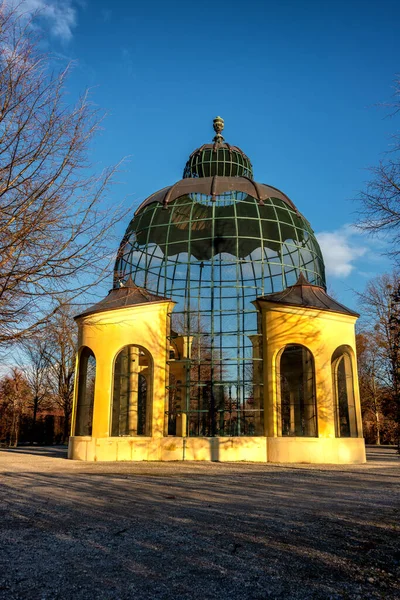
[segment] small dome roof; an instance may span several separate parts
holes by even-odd
[[[94,305],[86,309],[85,311],[74,317],[75,320],[81,317],[107,311],[130,307],[135,305],[146,304],[157,302],[162,302],[171,301],[170,299],[160,296],[151,293],[134,283],[130,276],[125,283],[116,288],[111,289],[107,296]]]
[[[204,144],[192,152],[185,166],[183,174],[183,178],[196,178],[217,176],[232,177],[244,177],[253,178],[253,173],[251,161],[241,149],[236,146],[232,146],[225,142],[221,133],[224,127],[224,120],[218,116],[213,121],[213,126],[216,133],[212,143]]]
[[[360,316],[358,313],[348,308],[327,294],[325,290],[320,286],[310,283],[305,277],[303,272],[301,272],[297,282],[293,285],[280,292],[265,295],[256,299],[258,300],[290,306],[299,306],[307,308],[313,308],[325,311],[340,313],[356,317]]]

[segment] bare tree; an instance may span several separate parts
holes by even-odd
[[[73,107],[66,103],[65,88],[69,67],[56,74],[50,72],[51,58],[41,53],[33,24],[6,2],[0,2],[0,343],[11,342],[37,330],[58,307],[61,293],[67,302],[101,279],[113,260],[114,241],[111,232],[123,213],[119,208],[104,208],[104,197],[116,168],[107,169],[96,176],[88,160],[89,148],[101,120],[97,111],[90,102],[86,92]]]
[[[374,347],[370,349],[369,363],[371,368],[373,357],[374,380],[379,379],[380,385],[390,397],[395,406],[395,417],[398,428],[398,439],[400,444],[400,274],[395,271],[391,274],[384,274],[375,278],[368,283],[364,293],[360,296],[360,303],[363,310],[363,314],[366,325],[370,333],[369,338]]]
[[[371,419],[373,422],[373,428],[375,431],[375,443],[380,446],[382,439],[382,431],[384,418],[382,403],[384,396],[384,387],[381,378],[381,353],[375,336],[373,332],[365,331],[356,335],[359,383],[361,403],[364,425],[364,431],[371,429],[369,426]]]
[[[73,397],[75,366],[75,358],[77,342],[77,334],[73,316],[76,311],[70,305],[64,304],[58,312],[54,315],[46,326],[47,343],[46,348],[47,374],[47,384],[55,405],[59,407],[62,411],[64,416],[63,437],[63,443],[67,442],[70,432]]]
[[[384,274],[373,279],[368,283],[363,294],[360,295],[360,304],[362,308],[364,320],[368,323],[370,330],[374,329],[376,343],[381,353],[381,363],[384,367],[381,376],[386,378],[386,383],[396,389],[400,382],[399,380],[398,368],[400,365],[400,358],[399,349],[397,346],[397,331],[394,325],[393,320],[395,307],[394,298],[394,293],[399,289],[400,281],[400,274],[395,271],[391,274]]]
[[[361,202],[360,219],[358,225],[361,229],[371,233],[385,233],[390,235],[392,249],[391,254],[397,262],[400,258],[400,133],[394,133],[391,138],[392,142],[390,149],[376,167],[371,167],[372,178],[365,190],[360,193],[359,198]],[[387,106],[392,117],[397,116],[400,110],[400,77],[395,80],[394,101]]]
[[[10,446],[16,447],[18,443],[21,427],[23,417],[27,414],[27,408],[31,395],[29,385],[21,371],[14,367],[9,375],[4,377],[0,382],[0,438]]]
[[[49,372],[48,361],[48,354],[49,342],[45,331],[42,335],[38,335],[23,341],[21,345],[22,353],[19,363],[19,367],[25,378],[30,388],[30,398],[28,404],[32,417],[30,429],[30,443],[37,442],[36,436],[37,432],[37,420],[38,414],[41,410],[51,408],[52,400],[48,384],[48,376]]]

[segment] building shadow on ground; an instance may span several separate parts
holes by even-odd
[[[67,458],[68,447],[65,445],[60,445],[58,446],[20,446],[16,448],[12,448],[0,447],[0,452],[4,452],[18,454],[26,454],[35,456],[42,456],[54,458]]]

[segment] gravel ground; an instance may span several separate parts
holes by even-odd
[[[228,599],[255,600],[281,598],[294,599],[399,599],[400,537],[400,461],[393,449],[368,449],[368,464],[355,466],[269,465],[243,463],[85,463],[65,460],[66,453],[64,448],[21,448],[0,451],[0,599],[163,599]]]

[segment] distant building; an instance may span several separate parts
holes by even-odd
[[[358,315],[327,295],[322,254],[310,225],[287,196],[274,187],[254,181],[251,160],[237,147],[228,145],[222,136],[223,119],[214,118],[214,141],[192,152],[184,168],[183,179],[149,196],[136,211],[122,241],[115,266],[114,285],[107,297],[76,318],[79,329],[79,353],[69,457],[82,460],[203,460],[277,462],[358,463],[365,461],[355,351],[355,322]]]

